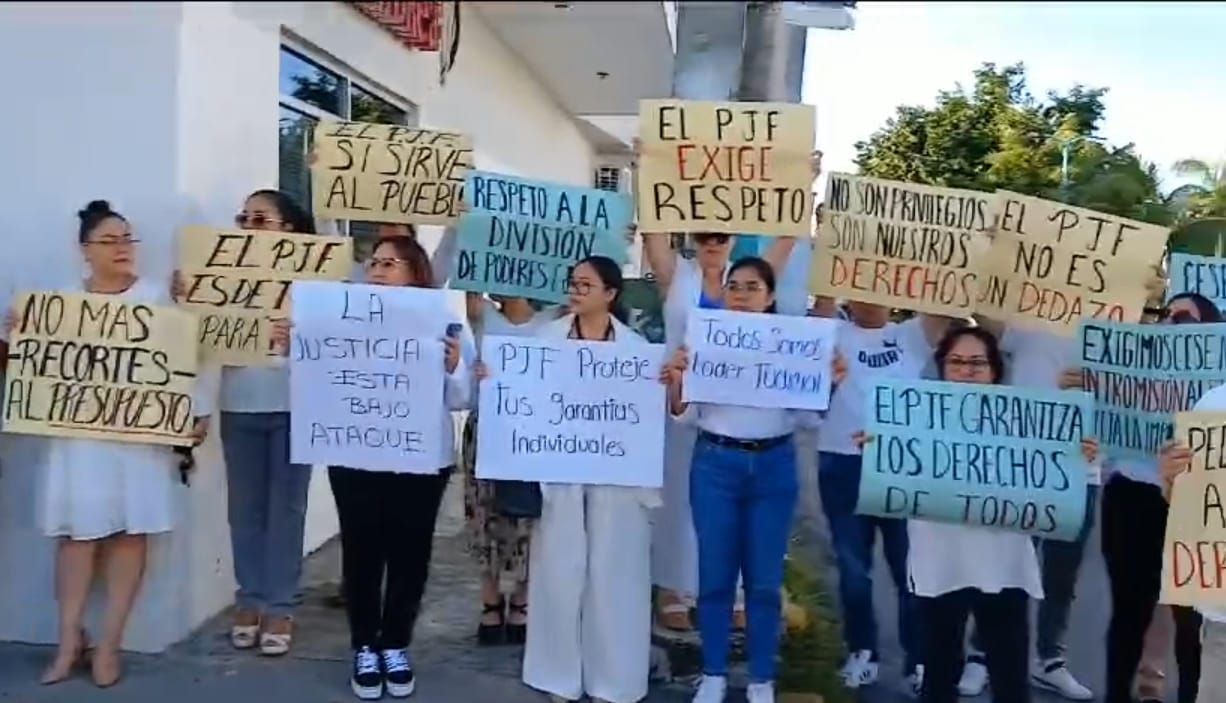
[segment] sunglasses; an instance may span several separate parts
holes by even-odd
[[[709,233],[705,234],[697,234],[693,235],[694,241],[699,244],[703,244],[712,243],[718,245],[722,245],[728,243],[730,235],[722,233]]]
[[[283,220],[269,217],[262,213],[249,214],[245,213],[240,213],[235,216],[234,220],[237,226],[241,228],[253,228],[258,229],[263,228],[265,224],[283,224]]]

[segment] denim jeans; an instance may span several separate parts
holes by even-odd
[[[690,500],[698,547],[699,575],[697,614],[703,650],[704,674],[725,676],[728,671],[729,637],[739,574],[743,576],[747,625],[748,668],[751,682],[774,681],[781,620],[781,592],[785,559],[798,492],[795,451],[791,438],[758,452],[718,445],[700,435],[695,447],[690,476]]]
[[[290,615],[298,603],[307,499],[311,476],[310,465],[289,463],[289,413],[242,413],[222,412],[221,432],[227,477],[228,512],[235,576],[238,583],[236,602],[240,609],[276,617]]]
[[[886,561],[898,594],[898,626],[901,645],[906,655],[905,670],[909,671],[921,662],[916,644],[914,621],[916,603],[907,586],[907,565],[908,539],[906,521],[855,514],[861,474],[861,456],[823,452],[819,454],[818,484],[823,510],[828,520],[839,577],[839,594],[842,611],[845,644],[849,652],[867,650],[876,655],[878,651],[878,630],[873,604],[872,570],[876,532],[881,532]]]

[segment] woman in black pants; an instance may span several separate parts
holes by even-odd
[[[1163,547],[1168,506],[1162,493],[1157,460],[1153,459],[1112,462],[1113,473],[1104,486],[1102,497],[1101,528],[1102,548],[1112,594],[1112,610],[1107,639],[1107,680],[1106,703],[1132,703],[1132,683],[1142,654],[1144,638],[1159,598]],[[1200,675],[1200,617],[1192,608],[1172,607],[1175,626],[1175,651],[1179,677],[1178,703],[1195,703]],[[1208,299],[1192,292],[1174,296],[1163,309],[1156,311],[1159,323],[1176,324],[1222,322],[1222,315]]]
[[[343,586],[354,654],[351,688],[360,700],[378,700],[385,692],[396,699],[412,695],[415,683],[408,647],[428,576],[436,518],[454,462],[453,420],[448,412],[441,427],[443,455],[439,457],[437,474],[401,473],[334,466],[329,468],[329,478],[339,517],[342,552]],[[410,237],[399,236],[380,239],[368,262],[367,282],[373,285],[434,287],[429,258],[419,244]],[[448,410],[461,410],[468,406],[472,380],[462,360],[460,335],[440,328],[437,333],[445,347],[445,403]],[[278,341],[283,347],[287,341],[287,329],[280,327]],[[464,339],[467,352],[473,352],[471,338]]]

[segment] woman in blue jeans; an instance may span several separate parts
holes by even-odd
[[[703,676],[693,703],[723,703],[727,686],[729,640],[738,574],[744,575],[750,683],[747,694],[749,703],[774,703],[773,682],[781,616],[781,588],[789,535],[798,489],[793,431],[800,426],[815,427],[821,418],[817,412],[698,403],[688,404],[682,400],[682,376],[689,363],[685,347],[680,347],[667,368],[670,409],[680,422],[696,425],[699,431],[690,473],[690,502],[698,546],[699,575],[697,611],[703,650]],[[730,311],[753,313],[774,312],[775,276],[771,265],[761,258],[743,258],[730,268],[725,286],[725,306]],[[836,361],[834,375],[836,381],[841,369]]]

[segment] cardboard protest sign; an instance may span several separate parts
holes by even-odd
[[[868,433],[872,440],[863,450],[861,482],[856,510],[858,514],[992,527],[1066,541],[1075,540],[1084,523],[1087,470],[1080,444],[1089,435],[1090,397],[1077,391],[1034,391],[1012,386],[884,379],[878,382],[868,403]]]
[[[1209,299],[1220,309],[1226,309],[1226,258],[1194,255],[1181,253],[1171,253],[1169,261],[1169,275],[1168,298],[1181,293],[1190,292],[1198,293]]]
[[[821,226],[810,273],[810,289],[814,294],[943,315],[966,317],[973,312],[977,294],[976,277],[990,242],[984,232],[992,225],[997,200],[993,194],[948,188],[942,188],[835,173],[829,176]]]
[[[654,488],[662,486],[665,403],[665,387],[658,381],[664,355],[663,345],[638,342],[595,342],[555,339],[485,336],[481,354],[489,374],[480,384],[476,477],[483,479],[505,479],[552,483],[611,485]]]
[[[638,228],[645,232],[715,232],[784,236],[807,236],[811,230],[813,173],[809,165],[815,137],[816,114],[813,106],[776,103],[729,103],[665,99],[640,101],[640,162],[637,174],[638,200]]]
[[[561,303],[567,301],[567,282],[573,264],[592,255],[603,255],[623,264],[626,258],[628,228],[633,214],[628,196],[604,190],[561,185],[484,172],[469,172],[466,183],[467,210],[460,219],[458,235],[459,256],[450,286],[458,289]]]
[[[441,428],[450,415],[444,404],[444,335],[451,320],[445,291],[402,287],[301,281],[294,283],[293,330],[290,351],[291,459],[293,463],[340,465],[360,469],[413,473],[437,473],[443,449]]]
[[[1175,436],[1192,450],[1192,469],[1175,479],[1172,491],[1164,541],[1160,602],[1173,605],[1198,606],[1226,606],[1226,476],[1223,440],[1226,435],[1226,413],[1178,413],[1175,420]]]
[[[1138,322],[1149,294],[1147,285],[1156,275],[1155,267],[1164,255],[1169,229],[1069,205],[999,190],[999,227],[985,260],[985,272],[979,276],[978,314],[1022,326],[1037,327],[1066,336],[1075,336],[1077,322],[1082,318],[1121,322]]]
[[[399,125],[343,122],[320,122],[313,131],[315,160],[311,167],[314,216],[336,219],[442,225],[454,224],[458,218],[464,180],[472,164],[472,144],[468,137],[458,133],[418,129]]]
[[[1171,434],[1175,414],[1191,409],[1206,391],[1226,382],[1226,323],[1187,325],[1128,324],[1082,320],[1079,330],[1079,365],[1085,374],[1086,386],[1095,399],[1093,433],[1108,456],[1141,459],[1152,458]]]
[[[683,382],[683,397],[688,402],[715,403],[753,407],[822,410],[828,409],[831,389],[831,373],[838,321],[830,319],[696,309],[690,311],[686,327],[686,345],[690,360]]]
[[[181,306],[200,315],[198,341],[206,359],[230,366],[275,365],[283,360],[271,348],[271,324],[274,319],[287,317],[290,287],[295,280],[345,280],[353,270],[352,240],[348,238],[248,230],[223,231],[202,227],[186,227],[179,240],[179,268],[184,287]]]
[[[196,316],[173,307],[151,305],[108,295],[39,292],[19,295],[15,307],[17,322],[10,340],[5,400],[5,432],[23,434],[87,438],[136,443],[191,446],[194,421],[192,395],[197,375]]]

